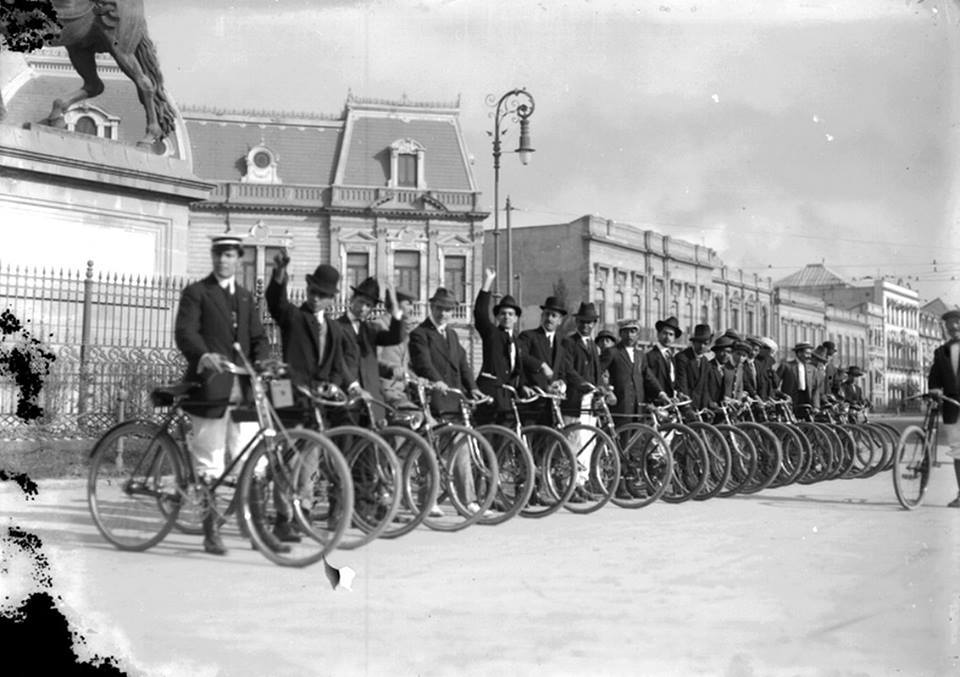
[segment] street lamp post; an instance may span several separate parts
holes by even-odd
[[[509,116],[520,122],[520,136],[518,146],[514,152],[518,153],[523,165],[527,165],[534,150],[530,145],[529,119],[534,110],[535,104],[533,97],[523,88],[517,88],[506,93],[497,100],[494,116],[493,147],[494,171],[494,265],[497,275],[493,292],[498,296],[500,275],[499,256],[499,179],[501,148],[501,137],[507,130],[501,130],[501,122]],[[507,263],[507,293],[511,293],[512,279],[512,245],[508,220]],[[492,106],[494,98],[491,94],[487,99],[487,103]]]

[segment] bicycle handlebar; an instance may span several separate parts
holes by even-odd
[[[941,393],[926,392],[905,398],[908,401],[918,399],[933,400],[946,402],[955,406],[960,407],[960,402],[952,398],[946,396]]]

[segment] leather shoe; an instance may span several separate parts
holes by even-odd
[[[289,543],[297,543],[301,542],[301,536],[297,533],[297,529],[287,520],[278,520],[274,526],[273,530],[273,534],[280,542]]]

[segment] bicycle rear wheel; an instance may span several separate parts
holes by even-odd
[[[901,434],[896,448],[892,470],[894,490],[897,498],[903,508],[911,510],[921,505],[931,470],[926,435],[923,429],[918,426],[908,426]]]
[[[670,447],[657,430],[650,426],[638,423],[628,423],[617,427],[615,436],[621,453],[621,480],[618,488],[611,501],[619,507],[633,509],[644,507],[661,498],[670,482],[673,470],[673,458]]]
[[[717,424],[716,427],[724,437],[731,452],[731,470],[729,478],[724,487],[716,495],[725,498],[737,494],[755,473],[758,461],[758,454],[754,443],[750,436],[742,429],[732,424]]]
[[[731,451],[722,433],[709,423],[698,421],[693,421],[686,424],[692,429],[699,434],[709,454],[709,471],[706,483],[701,491],[694,496],[694,500],[704,500],[716,496],[723,488],[729,480],[732,471],[731,466]]]
[[[351,470],[341,452],[322,434],[310,430],[298,429],[280,430],[274,438],[264,438],[252,450],[243,465],[237,490],[241,506],[239,517],[253,544],[269,561],[282,566],[303,567],[317,562],[335,549],[343,537],[353,517],[354,500]],[[272,550],[265,540],[264,531],[277,521],[281,508],[286,520],[292,520],[300,533],[300,541],[287,541],[291,552],[282,553]]]
[[[572,495],[576,487],[576,456],[566,437],[556,429],[540,425],[530,425],[522,428],[521,433],[534,459],[535,465],[535,480],[534,493],[520,512],[521,517],[541,518],[558,511]]]
[[[661,500],[670,503],[680,503],[691,499],[703,489],[707,482],[710,471],[708,449],[695,431],[683,424],[668,424],[661,427],[659,431],[669,443],[674,463],[672,477]]]
[[[496,497],[491,507],[492,516],[480,518],[477,523],[485,525],[494,525],[503,523],[515,516],[526,506],[535,489],[535,465],[533,457],[523,440],[513,431],[503,426],[490,424],[476,428],[478,432],[490,443],[496,455],[498,472]]]
[[[780,471],[769,487],[781,487],[793,483],[802,471],[804,462],[808,454],[809,442],[801,432],[792,426],[781,422],[766,422],[762,424],[771,430],[780,442],[782,450],[782,455]]]
[[[739,489],[740,493],[756,493],[770,486],[781,471],[781,465],[783,453],[779,439],[771,430],[755,422],[740,422],[735,424],[751,437],[757,452],[757,466],[755,471],[745,483]]]
[[[185,488],[179,447],[159,425],[147,421],[137,420],[120,423],[105,433],[92,449],[87,488],[88,505],[95,524],[106,540],[121,550],[143,551],[159,543],[170,531],[176,522]]]
[[[392,447],[374,432],[357,426],[345,425],[333,428],[323,433],[342,453],[351,470],[354,499],[352,524],[338,544],[338,549],[349,550],[358,548],[378,537],[390,526],[399,508],[402,497],[402,475],[399,461]]]
[[[608,503],[619,485],[621,474],[619,451],[611,438],[599,428],[581,423],[574,423],[563,428],[562,432],[570,444],[576,458],[578,479],[576,488],[571,496],[564,504],[565,509],[578,514],[587,514],[598,510]]]
[[[380,538],[396,538],[411,532],[423,523],[429,509],[436,503],[440,489],[439,465],[432,449],[423,437],[411,429],[400,426],[388,426],[378,431],[379,435],[390,445],[397,455],[402,467],[402,500],[400,508],[390,525],[380,534]]]
[[[498,466],[496,455],[491,445],[477,430],[458,424],[444,424],[433,432],[434,447],[440,467],[441,493],[434,508],[442,512],[442,516],[429,514],[423,521],[429,528],[441,531],[458,531],[478,522],[490,508],[497,496]],[[447,500],[449,505],[442,505]]]

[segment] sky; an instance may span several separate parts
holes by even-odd
[[[516,87],[525,87],[537,102],[530,123],[535,154],[527,167],[509,152],[502,157],[501,198],[512,197],[514,225],[560,223],[591,213],[714,248],[726,264],[778,280],[809,263],[821,263],[850,278],[891,274],[919,291],[923,299],[960,303],[960,201],[957,187],[960,134],[960,0],[633,0],[385,0],[381,1],[261,0],[145,0],[149,31],[156,44],[169,92],[182,104],[339,114],[349,91],[361,97],[459,102],[461,121],[485,209],[493,211],[492,108],[487,102]],[[518,125],[506,122],[505,151],[516,148]]]

